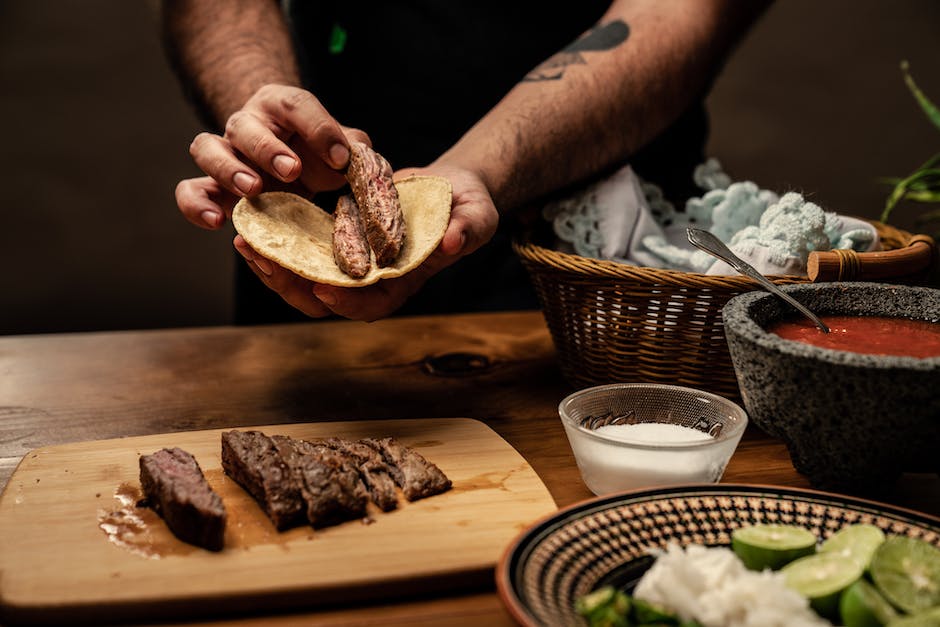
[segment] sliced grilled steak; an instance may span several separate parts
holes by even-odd
[[[253,496],[277,528],[281,530],[303,522],[305,506],[300,487],[290,469],[280,455],[271,438],[258,431],[233,431],[222,433],[222,462],[225,472]]]
[[[166,522],[171,531],[181,540],[217,552],[223,548],[226,513],[222,500],[209,486],[197,462],[191,454],[179,448],[164,449],[151,454],[141,456],[139,460],[141,488],[150,505]]]
[[[392,476],[401,488],[407,500],[412,501],[434,495],[448,490],[452,485],[451,481],[446,476],[437,466],[427,460],[415,450],[402,444],[394,438],[389,437],[380,439],[366,439],[362,441],[381,453],[384,459],[390,467]]]
[[[368,242],[375,254],[378,267],[390,266],[397,258],[406,237],[405,226],[397,190],[392,182],[392,169],[388,161],[365,144],[360,142],[350,142],[351,153],[349,165],[346,176],[360,209]]]
[[[330,438],[325,441],[326,445],[347,455],[358,469],[360,476],[368,490],[372,501],[383,511],[389,511],[398,507],[398,498],[394,481],[391,475],[391,469],[377,450],[362,442],[334,438]]]
[[[343,454],[326,446],[276,435],[272,438],[281,456],[291,469],[297,479],[302,480],[301,493],[306,504],[306,513],[309,523],[315,527],[322,527],[339,523],[353,518],[365,516],[368,493],[360,478],[357,470],[347,462]]]
[[[359,208],[353,196],[347,194],[339,198],[334,214],[334,225],[332,237],[332,247],[334,260],[339,268],[346,274],[353,278],[362,278],[368,273],[371,267],[370,250]]]

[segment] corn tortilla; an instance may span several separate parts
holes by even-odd
[[[314,282],[345,287],[357,287],[372,284],[381,279],[399,277],[416,268],[437,248],[449,222],[452,198],[451,183],[445,178],[429,176],[412,176],[395,183],[399,194],[406,231],[404,244],[395,263],[386,267],[377,267],[373,252],[371,269],[363,278],[355,279],[342,272],[334,261],[332,250],[333,216],[301,196],[284,192],[266,192],[254,198],[242,198],[233,209],[232,220],[235,228],[255,251],[282,266]]]

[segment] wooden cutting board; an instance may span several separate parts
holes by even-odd
[[[319,530],[303,527],[278,533],[248,494],[221,470],[220,429],[78,443],[37,449],[25,455],[0,499],[0,616],[5,621],[120,620],[185,617],[420,595],[440,590],[491,585],[493,567],[507,544],[532,521],[555,510],[553,499],[532,468],[508,443],[480,421],[458,418],[296,424],[254,427],[266,433],[305,438],[336,436],[350,438],[395,436],[420,452],[452,478],[453,488],[447,493],[411,503],[400,500],[399,510],[386,513],[371,509],[371,524],[358,520]],[[220,494],[228,512],[224,551],[214,553],[180,542],[152,511],[139,507],[139,456],[177,445],[197,458],[211,486]]]

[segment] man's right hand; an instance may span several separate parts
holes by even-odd
[[[197,135],[189,149],[195,163],[210,177],[184,180],[177,186],[176,197],[180,210],[186,219],[199,227],[215,229],[221,226],[239,197],[254,196],[269,188],[298,183],[309,192],[338,189],[346,183],[343,172],[349,163],[348,141],[362,141],[371,145],[368,136],[360,130],[343,127],[332,117],[313,94],[300,88],[282,85],[265,85],[246,102],[244,107],[229,117],[223,136],[205,132]]]

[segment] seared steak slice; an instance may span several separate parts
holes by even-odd
[[[346,274],[353,278],[362,278],[368,273],[371,267],[370,250],[359,208],[353,196],[348,194],[340,197],[333,215],[334,223],[332,238],[333,257],[338,267]]]
[[[382,511],[389,511],[398,507],[398,499],[394,481],[391,475],[391,469],[377,450],[362,442],[334,438],[330,438],[324,443],[331,448],[345,453],[358,469],[360,476],[368,490],[372,500]]]
[[[347,462],[343,454],[326,446],[276,435],[272,438],[278,451],[297,479],[301,481],[301,493],[306,504],[306,513],[309,523],[315,527],[324,527],[365,515],[368,494],[355,468]]]
[[[378,267],[384,267],[390,265],[397,259],[405,238],[405,226],[397,190],[392,182],[392,169],[388,161],[365,144],[360,142],[350,142],[351,155],[346,176],[360,209],[368,242],[375,254]]]
[[[303,521],[304,503],[299,485],[271,439],[259,431],[233,431],[222,433],[222,462],[225,472],[251,494],[280,531]]]
[[[392,477],[401,488],[407,500],[412,501],[447,491],[452,486],[451,482],[437,466],[427,460],[415,450],[402,444],[394,438],[389,437],[380,439],[366,439],[362,441],[381,453],[384,459],[390,465]]]
[[[197,462],[191,454],[179,448],[164,449],[151,454],[141,456],[139,460],[141,488],[150,505],[166,522],[171,531],[181,540],[214,551],[223,549],[226,513],[222,500],[209,486]]]

